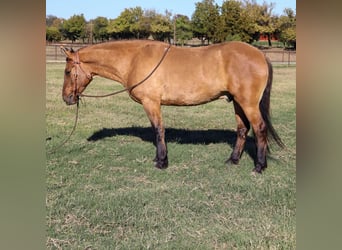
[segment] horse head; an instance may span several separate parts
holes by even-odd
[[[66,55],[66,65],[64,73],[64,80],[62,92],[62,96],[67,105],[72,105],[77,103],[80,95],[85,89],[92,80],[92,74],[86,71],[86,67],[82,63],[79,58],[79,53],[72,50],[66,49],[68,48],[61,47],[62,52]]]

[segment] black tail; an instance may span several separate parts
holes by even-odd
[[[285,146],[284,144],[277,133],[272,125],[270,115],[270,98],[272,85],[273,77],[273,68],[271,63],[269,59],[267,57],[266,59],[268,66],[269,73],[267,83],[267,85],[264,91],[261,101],[259,105],[260,111],[267,128],[267,139],[269,142],[271,138],[275,142],[280,146],[278,147],[284,148]]]

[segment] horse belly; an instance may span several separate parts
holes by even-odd
[[[168,61],[161,71],[159,71],[157,82],[163,86],[162,88],[161,103],[163,105],[177,105],[184,106],[199,105],[218,99],[226,90],[226,80],[225,64],[220,51],[216,51],[196,53],[189,53],[185,55],[185,51],[182,50],[183,53],[172,55],[174,56],[173,60]]]
[[[164,105],[187,106],[200,105],[217,99],[223,95],[224,90],[216,84],[217,85],[211,84],[203,84],[196,82],[187,85],[184,81],[183,84],[172,84],[164,85],[164,90],[161,96],[161,104]]]

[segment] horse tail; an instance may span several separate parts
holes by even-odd
[[[267,57],[266,59],[268,67],[268,75],[267,84],[265,89],[261,100],[259,106],[261,114],[266,126],[267,132],[267,141],[270,142],[270,139],[277,143],[279,147],[284,148],[285,146],[281,139],[272,125],[271,121],[270,112],[270,98],[272,85],[273,77],[273,68],[271,63],[269,59]],[[267,148],[269,151],[269,148],[267,144]]]

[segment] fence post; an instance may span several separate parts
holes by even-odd
[[[58,46],[54,45],[55,49],[55,61],[57,61],[57,47]]]

